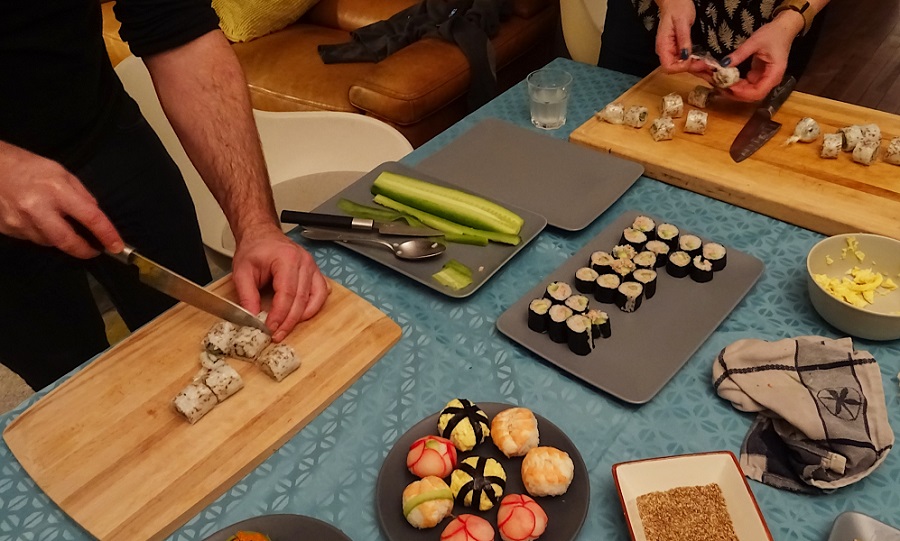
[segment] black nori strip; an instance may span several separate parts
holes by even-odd
[[[609,315],[605,312],[596,309],[588,312],[587,316],[591,319],[591,329],[592,337],[596,339],[598,336],[602,338],[609,338],[611,335],[611,325]]]
[[[476,445],[482,443],[485,439],[485,429],[488,428],[488,418],[485,412],[479,407],[468,399],[457,399],[463,406],[447,406],[440,413],[439,418],[446,414],[453,414],[453,417],[446,423],[444,430],[440,433],[442,437],[449,439],[454,429],[463,421],[468,421],[472,427],[475,435],[475,441]]]
[[[549,318],[548,311],[553,302],[548,299],[542,298],[533,300],[529,303],[528,320],[528,328],[536,332],[543,333],[547,331],[547,323]],[[538,312],[536,308],[537,305],[545,307],[543,313]]]
[[[494,459],[482,456],[478,456],[475,468],[466,462],[460,462],[458,469],[469,475],[471,479],[460,487],[455,499],[458,504],[465,505],[465,497],[471,492],[470,506],[480,510],[480,505],[482,493],[486,495],[493,505],[497,505],[505,490],[506,484],[506,479],[498,476],[486,476],[485,473],[487,462]],[[499,494],[494,487],[495,483],[499,488]]]
[[[573,353],[583,356],[589,354],[593,348],[593,343],[591,333],[592,324],[588,318],[580,314],[576,314],[567,319],[567,341],[569,348]],[[579,330],[574,329],[573,326],[578,326],[580,323],[583,328]],[[574,321],[578,317],[578,322]]]

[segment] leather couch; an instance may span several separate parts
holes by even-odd
[[[425,38],[408,46],[377,63],[324,64],[317,51],[317,45],[348,42],[352,30],[384,19],[414,4],[419,0],[322,0],[297,22],[277,32],[233,46],[246,74],[254,108],[270,111],[341,111],[368,115],[393,125],[415,146],[419,146],[469,113],[466,96],[470,81],[469,62],[455,44],[436,38]],[[511,0],[514,14],[503,22],[497,35],[493,37],[498,73],[498,92],[507,89],[553,58],[559,18],[559,0]],[[118,38],[118,26],[112,11],[112,1],[102,5],[104,13],[104,37],[114,63],[127,55],[127,46]]]

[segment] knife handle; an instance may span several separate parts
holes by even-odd
[[[91,247],[123,263],[127,264],[131,263],[132,255],[134,249],[125,242],[123,250],[119,253],[113,253],[106,250],[104,246],[88,228],[76,220],[70,217],[65,217],[67,223],[72,227],[76,234],[83,238]]]
[[[282,210],[280,218],[283,223],[291,223],[310,226],[330,227],[348,229],[365,229],[370,230],[374,228],[374,221],[346,216],[311,213],[288,210]]]
[[[782,81],[779,85],[772,89],[762,103],[762,107],[767,108],[770,113],[770,118],[784,103],[795,87],[797,82],[793,76],[786,74]]]

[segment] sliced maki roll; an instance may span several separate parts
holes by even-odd
[[[573,312],[573,314],[581,314],[585,313],[588,309],[589,305],[589,300],[587,296],[583,295],[572,295],[565,301],[565,306],[569,307]]]
[[[615,259],[631,259],[637,254],[637,250],[629,244],[621,244],[613,247],[611,253]]]
[[[719,271],[725,268],[727,261],[727,252],[725,247],[718,243],[704,243],[702,250],[702,256],[712,264],[712,270],[715,272]]]
[[[617,274],[610,273],[608,274],[601,275],[596,279],[595,299],[602,303],[608,303],[610,304],[615,302],[616,292],[622,280]]]
[[[631,281],[621,283],[617,291],[616,305],[624,312],[633,312],[640,308],[643,297],[643,287],[640,283]]]
[[[656,289],[658,273],[655,270],[643,268],[634,271],[633,275],[633,279],[639,283],[642,284],[645,298],[649,299],[654,296]]]
[[[635,263],[630,259],[616,259],[611,266],[613,273],[619,276],[622,281],[627,281],[636,267]]]
[[[655,240],[655,232],[656,224],[653,219],[645,215],[640,215],[635,218],[631,227],[644,233],[648,240]]]
[[[696,282],[703,283],[711,281],[713,277],[713,270],[711,262],[703,258],[701,254],[693,258],[690,273],[691,278]]]
[[[591,309],[584,315],[589,318],[591,322],[591,335],[596,339],[597,337],[608,338],[611,336],[611,326],[610,319],[607,313],[603,311],[595,309]]]
[[[656,268],[657,257],[655,253],[649,250],[645,250],[638,253],[632,260],[637,269],[652,269]]]
[[[572,288],[568,283],[559,281],[554,281],[547,286],[544,297],[550,299],[555,304],[564,304],[565,300],[572,294]]]
[[[588,294],[593,294],[595,290],[595,283],[599,273],[595,270],[589,267],[582,267],[575,272],[575,289],[581,293]]]
[[[702,241],[697,235],[685,234],[680,236],[678,242],[679,250],[686,252],[689,256],[694,257],[701,254],[702,248]]]
[[[634,228],[629,227],[624,229],[620,239],[620,245],[628,245],[634,248],[635,252],[639,252],[643,250],[645,245],[648,240],[647,236],[644,232]]]
[[[645,249],[654,253],[656,256],[655,269],[665,265],[670,251],[669,245],[660,240],[652,240],[647,243]]]
[[[616,258],[609,253],[604,251],[596,251],[591,254],[590,263],[590,267],[600,275],[611,272],[611,264]]]
[[[573,315],[573,311],[568,307],[564,305],[554,304],[549,310],[549,315],[547,331],[550,338],[553,342],[559,343],[563,343],[567,342],[567,333],[566,320]]]
[[[685,252],[680,250],[671,253],[666,264],[666,270],[669,275],[678,278],[683,278],[690,273],[691,257]]]
[[[678,250],[678,241],[680,234],[679,228],[673,224],[667,223],[662,223],[657,226],[656,231],[656,235],[657,239],[667,244],[671,250]]]
[[[548,312],[553,304],[551,300],[546,298],[542,298],[532,300],[529,305],[528,320],[528,328],[534,331],[541,333],[547,332],[548,322]]]
[[[566,324],[568,329],[567,338],[567,342],[570,350],[575,354],[584,356],[590,353],[593,348],[592,326],[591,321],[587,316],[580,314],[575,314],[567,319]]]

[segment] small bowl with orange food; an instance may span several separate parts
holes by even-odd
[[[851,336],[865,339],[882,341],[900,339],[900,241],[880,235],[860,233],[834,235],[817,243],[810,251],[807,258],[807,285],[811,303],[822,318],[834,327]]]

